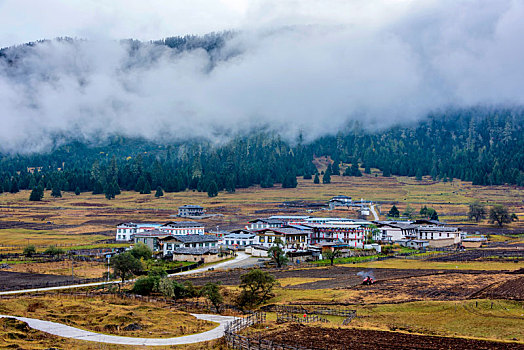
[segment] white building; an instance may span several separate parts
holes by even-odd
[[[383,221],[377,221],[376,224],[378,231],[373,238],[376,241],[380,241],[384,243],[394,243],[392,242],[408,239],[418,239],[418,226],[414,225],[409,222]]]
[[[370,228],[363,225],[350,223],[335,222],[333,223],[326,223],[310,224],[306,226],[313,228],[310,237],[310,244],[314,245],[315,244],[336,243],[340,242],[345,244],[352,248],[363,248],[365,242],[366,236],[370,234]]]
[[[116,236],[116,241],[133,241],[133,235],[137,233],[141,233],[157,229],[161,226],[161,224],[155,223],[134,223],[131,222],[127,223],[121,223],[117,225]]]
[[[187,235],[198,234],[203,235],[205,229],[203,225],[199,223],[191,221],[181,221],[177,222],[169,222],[165,224],[160,226],[158,230],[166,232],[172,235]]]
[[[181,217],[185,217],[200,216],[204,215],[204,209],[202,206],[196,205],[184,205],[178,208],[178,216]]]
[[[283,248],[287,250],[306,250],[309,244],[309,237],[311,233],[311,229],[300,229],[293,227],[282,227],[280,228],[266,228],[256,231],[257,238],[255,244],[268,248],[274,245],[275,240],[278,238],[283,242]]]
[[[418,219],[413,223],[418,226],[418,234],[417,238],[420,240],[425,240],[429,241],[429,247],[443,247],[461,244],[463,236],[462,233],[458,227],[452,227],[438,221],[423,219]]]
[[[250,245],[257,244],[257,238],[256,234],[241,230],[237,230],[230,233],[230,234],[226,235],[221,239],[220,243],[225,246],[233,248],[241,249],[245,249],[245,247]]]
[[[276,228],[283,227],[286,223],[285,221],[278,219],[274,219],[268,218],[266,219],[257,219],[249,221],[250,225],[245,227],[247,228],[245,229],[252,230],[258,230],[268,228]]]

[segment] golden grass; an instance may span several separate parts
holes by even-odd
[[[465,222],[469,203],[476,199],[489,203],[504,203],[522,219],[509,227],[522,227],[524,223],[524,207],[521,200],[522,189],[514,186],[474,186],[467,182],[457,181],[445,183],[436,183],[426,180],[419,182],[407,177],[376,177],[372,174],[357,178],[353,177],[333,176],[330,185],[315,184],[310,180],[298,179],[298,186],[294,189],[284,189],[278,186],[268,189],[263,189],[257,186],[246,189],[239,189],[234,193],[220,193],[218,197],[209,198],[206,193],[191,191],[168,193],[163,198],[155,198],[153,194],[141,195],[134,192],[124,192],[114,200],[109,201],[102,195],[63,193],[63,198],[53,199],[47,190],[43,202],[28,202],[29,191],[22,191],[16,194],[4,193],[0,194],[0,221],[20,221],[25,223],[42,225],[48,222],[58,225],[69,225],[58,229],[35,232],[35,230],[0,230],[0,243],[19,244],[24,245],[28,243],[37,244],[57,244],[61,243],[86,244],[102,239],[114,237],[115,224],[124,221],[157,221],[161,222],[173,220],[179,206],[185,204],[198,204],[204,206],[209,213],[221,213],[223,217],[202,220],[210,228],[225,222],[240,227],[244,226],[249,218],[261,216],[255,212],[268,209],[276,209],[282,201],[301,200],[320,202],[326,201],[336,194],[347,194],[356,199],[362,198],[375,201],[395,201],[400,210],[404,210],[408,203],[416,210],[425,205],[436,208],[442,219],[457,223]],[[297,214],[309,214],[323,216],[353,216],[357,214],[352,211],[342,210],[310,213],[298,208]],[[388,212],[390,205],[383,205],[382,212]]]
[[[324,280],[328,280],[331,278],[315,278],[295,277],[292,277],[288,278],[282,278],[277,280],[283,288],[284,287],[294,286],[306,283],[310,283]]]
[[[60,323],[83,329],[101,333],[136,337],[167,338],[203,332],[216,327],[214,323],[197,319],[187,313],[171,309],[167,304],[124,299],[114,296],[101,298],[97,297],[79,297],[63,295],[49,295],[41,297],[27,297],[2,300],[0,307],[0,313],[46,320]],[[134,323],[139,324],[142,329],[133,331],[123,330],[127,326]]]
[[[382,268],[405,269],[443,269],[447,270],[451,269],[462,270],[484,270],[499,271],[509,270],[511,271],[520,269],[524,266],[524,262],[520,262],[516,263],[512,262],[486,261],[450,262],[441,262],[420,260],[398,259],[387,259],[389,260],[367,262],[363,263],[352,264],[351,267],[372,268]]]
[[[456,302],[438,301],[392,304],[370,305],[356,308],[359,317],[353,320],[350,326],[362,328],[386,330],[397,330],[432,335],[469,337],[486,339],[524,342],[524,303],[500,300],[494,301],[492,310],[490,300],[469,300]]]
[[[22,263],[12,264],[11,262],[7,262],[11,267],[9,271],[16,272],[61,275],[71,275],[71,260],[63,260],[65,261],[60,261],[40,263]],[[98,262],[76,261],[74,263],[74,273],[75,277],[86,278],[101,278],[106,271],[107,273],[107,265],[104,263]]]

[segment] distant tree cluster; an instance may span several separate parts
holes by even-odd
[[[374,167],[386,177],[393,175],[412,176],[419,180],[429,176],[435,181],[451,181],[456,178],[473,182],[478,185],[514,184],[524,186],[524,113],[519,110],[500,110],[492,111],[469,109],[433,116],[415,126],[409,127],[397,127],[373,133],[365,130],[357,123],[349,126],[350,131],[320,138],[305,146],[300,137],[292,142],[283,141],[276,133],[261,132],[245,136],[238,136],[219,146],[202,141],[179,144],[160,145],[142,140],[116,137],[108,144],[96,147],[75,143],[62,146],[48,154],[18,155],[0,155],[0,192],[16,193],[22,190],[31,190],[30,201],[43,200],[45,190],[49,190],[53,198],[60,198],[66,191],[79,195],[86,192],[112,199],[119,195],[122,190],[133,191],[146,195],[156,189],[156,194],[190,190],[208,193],[211,198],[223,191],[233,193],[236,189],[259,185],[263,188],[270,188],[279,183],[284,189],[297,187],[297,175],[316,183],[330,184],[333,176],[339,175],[341,164],[349,164],[342,174],[346,176],[362,176],[361,167],[368,175]],[[319,156],[328,156],[333,160],[320,175],[312,161]]]

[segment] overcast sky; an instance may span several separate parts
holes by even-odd
[[[524,0],[318,0],[150,0],[0,0],[0,47],[62,36],[89,39],[72,43],[53,41],[28,49],[14,67],[0,60],[0,151],[27,152],[45,150],[72,137],[88,140],[118,134],[156,139],[160,136],[178,140],[193,136],[221,139],[223,135],[268,125],[291,139],[301,132],[309,139],[341,130],[351,121],[358,121],[370,129],[417,121],[431,113],[454,107],[524,105],[524,19]],[[233,29],[238,32],[215,57],[201,49],[180,53],[161,47],[147,44],[131,57],[127,45],[114,39],[131,38],[145,40],[188,34],[197,34]]]
[[[341,24],[382,25],[421,2],[430,7],[436,1],[383,0],[246,0],[57,0],[0,0],[0,46],[3,47],[40,39],[50,39],[62,36],[89,38],[105,37],[114,39],[131,38],[146,40],[158,39],[162,37],[189,34],[200,34],[231,29],[242,29],[265,26],[308,24]]]

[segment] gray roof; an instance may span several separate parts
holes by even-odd
[[[139,233],[135,233],[134,236],[135,238],[140,237],[169,237],[173,236],[169,233],[164,231],[154,230],[149,230],[151,231],[146,231]]]
[[[184,205],[180,207],[178,208],[180,209],[203,209],[203,207],[198,205]]]
[[[176,222],[169,222],[161,226],[163,227],[182,228],[202,227],[203,227],[203,224],[192,221],[180,221]]]
[[[446,227],[438,226],[440,227],[432,226],[420,226],[418,227],[420,231],[424,231],[443,232],[454,232],[458,231],[458,228],[454,227]]]
[[[253,234],[243,233],[232,233],[227,235],[226,235],[222,238],[227,239],[248,239],[253,238],[257,235]]]
[[[188,248],[182,247],[174,250],[173,253],[174,254],[196,255],[213,254],[218,254],[218,250],[215,248],[202,247],[200,248]]]
[[[419,227],[417,226],[407,222],[390,222],[376,221],[377,225],[380,226],[389,226],[395,228],[406,229],[404,230],[411,229],[416,229]]]
[[[261,218],[257,219],[251,220],[248,222],[252,223],[260,221],[269,224],[285,224],[285,222],[281,220],[277,219],[273,219],[269,218],[265,219],[264,218]]]
[[[178,242],[187,243],[195,243],[214,242],[218,242],[219,240],[216,236],[210,235],[205,235],[191,234],[189,235],[171,235],[170,234],[169,239],[174,239],[180,241]]]
[[[291,227],[284,227],[280,228],[269,228],[261,229],[254,232],[259,232],[272,231],[286,235],[291,235],[295,234],[296,235],[302,234],[307,234],[312,231],[310,230],[303,230]]]

